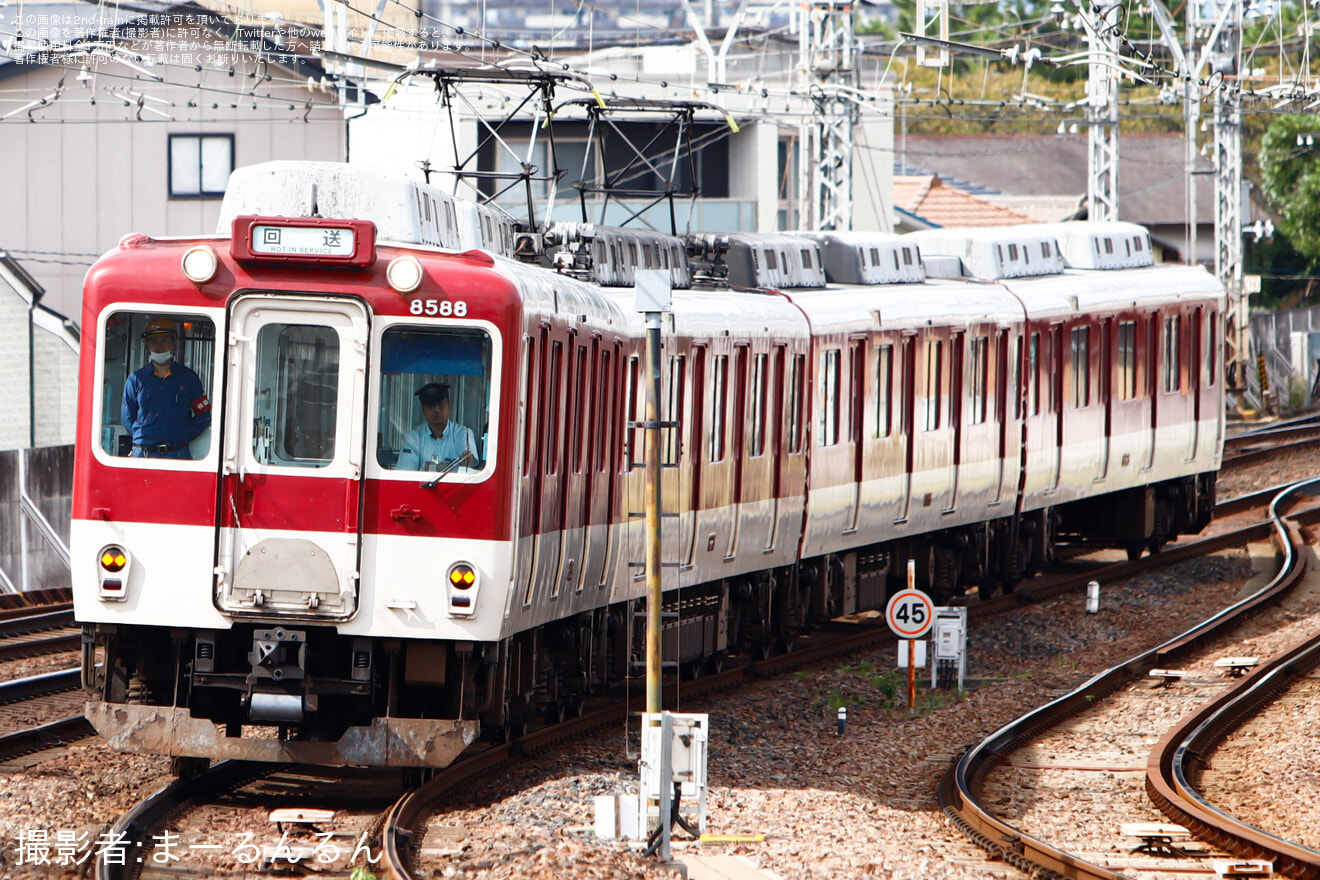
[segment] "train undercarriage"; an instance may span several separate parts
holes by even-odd
[[[553,721],[582,712],[590,696],[644,677],[645,602],[639,600],[593,610],[528,630],[498,643],[425,641],[340,636],[331,626],[242,622],[224,631],[95,625],[84,631],[84,684],[89,693],[88,717],[114,747],[191,759],[228,757],[341,765],[446,766],[480,734],[495,740],[519,737],[537,717]],[[729,654],[762,658],[791,649],[793,638],[825,619],[885,606],[888,596],[905,585],[907,560],[915,560],[918,584],[942,604],[958,600],[974,587],[983,599],[1010,590],[1049,564],[1060,546],[1121,547],[1132,556],[1157,549],[1178,535],[1199,532],[1209,521],[1214,503],[1214,474],[1203,474],[915,538],[889,542],[670,593],[663,610],[663,655],[667,669],[687,677],[718,669]]]

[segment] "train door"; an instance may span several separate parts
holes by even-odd
[[[689,566],[693,564],[698,531],[697,524],[702,498],[701,487],[702,465],[706,455],[706,446],[704,442],[704,417],[707,350],[704,345],[692,347],[692,394],[689,404],[691,415],[687,446],[690,469],[690,481],[688,503],[688,518],[691,523],[683,565]]]
[[[912,476],[915,463],[915,392],[917,347],[915,335],[905,335],[902,340],[900,387],[901,391],[901,441],[903,445],[904,468],[901,480],[899,510],[895,522],[903,522],[909,518],[912,492]]]
[[[771,393],[769,398],[772,409],[768,408],[766,422],[771,452],[771,480],[769,506],[770,513],[765,551],[772,551],[776,545],[780,507],[780,499],[784,473],[787,464],[782,438],[788,429],[784,418],[786,397],[786,345],[775,345],[772,361]]]
[[[578,344],[576,332],[569,335],[567,379],[565,390],[564,431],[562,465],[559,469],[560,531],[560,561],[551,597],[558,597],[564,587],[576,585],[585,545],[586,475],[583,468],[584,444],[583,427],[589,380],[586,345]]]
[[[1102,425],[1095,477],[1095,481],[1102,481],[1107,477],[1110,457],[1112,430],[1113,333],[1113,318],[1106,318],[1100,321],[1098,361],[1098,402],[1102,409]]]
[[[851,445],[851,459],[849,468],[852,497],[850,514],[845,519],[845,533],[857,532],[862,504],[862,485],[864,478],[864,428],[865,418],[866,338],[849,340],[849,430],[848,441]]]
[[[1187,362],[1186,370],[1192,409],[1190,443],[1187,460],[1191,461],[1197,458],[1200,429],[1201,405],[1202,355],[1203,310],[1199,305],[1193,311],[1189,336],[1190,357]]]
[[[275,612],[343,619],[356,611],[361,517],[360,497],[364,449],[365,393],[370,323],[366,307],[354,300],[258,294],[238,298],[231,308],[221,500],[217,515],[217,598],[221,607],[230,612]]]
[[[606,586],[614,566],[614,557],[617,544],[614,525],[619,485],[619,433],[627,416],[622,409],[622,345],[616,341],[611,350],[601,351],[599,398],[601,408],[599,436],[594,439],[595,490],[592,501],[591,525],[592,535],[599,535],[599,562],[597,578],[593,583],[602,588]],[[585,585],[591,585],[592,581],[586,580]],[[597,539],[592,539],[594,547]]]
[[[731,450],[733,473],[731,508],[732,523],[729,532],[729,540],[724,556],[725,560],[735,558],[740,525],[743,518],[743,497],[744,461],[746,450],[746,426],[749,413],[747,387],[750,364],[749,349],[748,345],[738,345],[735,350],[734,383],[733,433]]]
[[[562,453],[565,436],[564,376],[566,355],[564,341],[550,339],[539,391],[543,401],[539,435],[540,439],[540,506],[538,528],[535,537],[536,544],[533,589],[550,582],[541,588],[557,595],[559,587],[560,555],[562,544],[561,532],[564,527],[564,483]],[[571,353],[572,336],[568,349]]]
[[[965,333],[956,331],[951,336],[949,395],[949,413],[952,448],[949,460],[947,484],[950,488],[944,512],[951,512],[956,509],[958,500],[959,476],[962,458],[964,393],[964,349]]]

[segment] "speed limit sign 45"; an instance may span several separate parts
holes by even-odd
[[[935,614],[933,602],[929,596],[920,590],[906,589],[897,593],[889,600],[886,611],[886,619],[890,628],[900,639],[917,639],[927,634],[933,626]]]

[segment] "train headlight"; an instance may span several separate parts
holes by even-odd
[[[475,611],[479,580],[475,567],[466,562],[457,562],[449,567],[446,577],[448,585],[449,612],[451,616],[466,617],[472,616]]]
[[[131,555],[119,545],[112,544],[102,548],[97,557],[97,571],[99,583],[99,595],[102,601],[122,601],[126,598],[128,579],[131,567]]]
[[[387,280],[391,287],[400,293],[408,293],[415,290],[420,286],[423,276],[422,266],[416,258],[410,255],[403,255],[396,258],[389,263],[386,270]]]
[[[202,245],[189,249],[183,256],[181,263],[182,271],[189,280],[197,284],[202,284],[211,280],[215,275],[218,269],[218,257],[215,250],[209,246]]]

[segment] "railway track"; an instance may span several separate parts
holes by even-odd
[[[1225,440],[1222,468],[1230,470],[1254,463],[1284,452],[1314,448],[1320,444],[1320,416],[1311,415],[1259,429],[1230,436]]]
[[[425,836],[425,823],[455,788],[527,756],[537,755],[602,727],[617,726],[627,719],[624,705],[610,705],[531,732],[510,743],[488,746],[469,753],[450,767],[438,772],[421,787],[404,793],[381,818],[378,834],[372,834],[371,845],[378,845],[384,860],[372,870],[400,879],[421,876],[414,863]],[[969,613],[978,617],[1010,610],[1025,602],[1033,602],[1082,588],[1090,580],[1115,581],[1189,558],[1266,537],[1270,524],[1252,521],[1219,535],[1169,547],[1156,556],[1106,565],[1076,564],[1023,586],[1016,594],[972,604]],[[285,768],[226,761],[193,777],[179,780],[120,818],[114,830],[144,844],[169,823],[183,820],[188,813]],[[739,685],[750,678],[784,674],[796,668],[824,662],[891,642],[894,638],[885,625],[872,621],[833,625],[828,632],[800,638],[792,652],[747,663],[681,685],[685,700]],[[1268,494],[1261,492],[1223,503],[1223,514],[1243,514],[1263,506]],[[99,880],[121,880],[136,877],[137,865],[97,865]],[[161,870],[152,864],[146,869],[154,878]]]
[[[955,825],[986,852],[1036,876],[1116,879],[1124,875],[1031,835],[998,816],[989,806],[981,791],[991,771],[1009,761],[1011,755],[1156,668],[1171,668],[1250,616],[1277,601],[1297,585],[1306,569],[1300,523],[1316,521],[1317,509],[1313,503],[1291,511],[1286,519],[1281,511],[1296,506],[1320,485],[1315,479],[1283,490],[1270,504],[1270,529],[1283,557],[1279,573],[1260,590],[1168,642],[1099,674],[1069,693],[1007,725],[967,751],[942,779],[937,793],[940,807]],[[1190,785],[1195,776],[1195,761],[1250,712],[1230,697],[1253,691],[1248,682],[1209,702],[1190,720],[1167,733],[1150,757],[1146,785],[1154,801],[1213,845],[1238,854],[1279,859],[1281,867],[1295,854],[1267,856],[1263,832],[1246,829],[1210,806]],[[1273,674],[1277,683],[1282,669],[1297,669],[1285,655],[1246,682]],[[1313,639],[1311,659],[1296,662],[1320,663],[1320,641]],[[1300,873],[1296,876],[1320,876],[1316,873]],[[1265,690],[1256,689],[1256,701]],[[1276,839],[1271,845],[1287,844]]]

